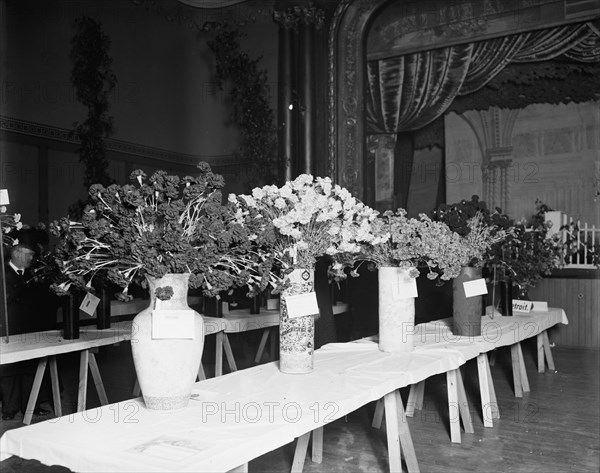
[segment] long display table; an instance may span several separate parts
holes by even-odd
[[[493,420],[499,418],[500,414],[496,399],[494,387],[489,366],[488,353],[497,348],[510,345],[515,396],[520,397],[529,390],[529,385],[521,346],[521,342],[529,338],[537,337],[538,371],[543,373],[546,359],[551,370],[554,366],[547,330],[558,324],[568,324],[568,320],[563,308],[550,308],[546,311],[533,311],[526,313],[516,313],[512,316],[482,316],[482,335],[475,337],[457,336],[452,333],[452,317],[417,325],[415,329],[415,349],[425,349],[430,346],[442,347],[458,351],[469,360],[477,357],[483,420],[484,426],[493,427]],[[411,416],[413,410],[422,406],[424,382],[412,386],[407,405],[407,414]]]
[[[434,348],[403,355],[393,355],[380,352],[376,343],[346,343],[328,345],[315,352],[315,371],[305,376],[281,374],[277,361],[199,382],[188,407],[177,412],[159,412],[147,410],[140,398],[88,410],[6,432],[0,440],[2,456],[15,455],[28,459],[37,459],[48,465],[59,464],[76,471],[110,472],[125,471],[228,471],[310,432],[361,407],[367,403],[384,397],[389,414],[388,441],[392,470],[400,469],[400,438],[404,441],[405,455],[415,465],[416,461],[406,423],[398,423],[396,419],[404,412],[396,390],[434,375],[455,369],[466,361],[459,353]]]
[[[110,328],[100,330],[92,326],[81,327],[79,339],[65,339],[60,330],[55,330],[14,335],[10,339],[8,344],[3,338],[0,343],[0,365],[35,359],[39,360],[30,395],[24,416],[23,423],[30,424],[46,367],[49,366],[52,390],[54,411],[57,416],[61,416],[62,412],[56,356],[67,353],[80,352],[79,385],[77,411],[85,409],[88,381],[88,368],[91,373],[101,404],[107,404],[108,402],[99,369],[92,349],[131,340],[132,336],[132,321],[112,323]],[[222,335],[225,325],[222,319],[209,317],[203,317],[205,326],[205,335],[215,334]]]
[[[76,471],[229,471],[240,467],[244,469],[251,460],[296,439],[302,448],[293,461],[292,471],[301,471],[309,435],[320,431],[323,426],[373,401],[383,398],[390,467],[391,471],[401,471],[401,445],[409,471],[418,471],[417,460],[398,390],[402,387],[417,384],[434,375],[456,371],[476,352],[497,346],[510,345],[539,334],[557,323],[567,323],[562,309],[553,309],[548,312],[513,318],[495,318],[481,339],[456,340],[443,328],[444,322],[435,322],[441,329],[424,334],[424,343],[418,345],[413,352],[401,354],[381,353],[373,340],[326,345],[315,352],[315,371],[306,375],[286,375],[279,371],[277,361],[197,383],[188,408],[173,412],[148,411],[140,398],[96,408],[6,432],[0,439],[0,452],[3,458],[14,454],[26,459],[36,459],[47,465],[61,465]]]

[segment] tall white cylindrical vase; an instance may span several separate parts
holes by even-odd
[[[404,297],[401,286],[410,282],[410,270],[393,267],[380,267],[378,271],[379,322],[379,349],[384,352],[411,352],[414,347],[415,297]]]

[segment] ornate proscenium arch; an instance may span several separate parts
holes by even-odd
[[[363,91],[365,86],[366,62],[364,36],[369,18],[388,0],[343,0],[337,7],[330,27],[329,48],[329,139],[328,166],[329,174],[336,182],[345,187],[356,197],[363,199],[364,187],[362,168],[365,136],[364,127],[364,108]]]
[[[449,50],[454,55],[464,46],[472,49],[465,57],[463,67],[471,76],[460,75],[460,81],[449,75],[456,89],[454,95],[442,96],[448,88],[436,83],[437,78],[424,69],[412,74],[412,81],[423,94],[420,98],[408,92],[405,98],[408,102],[403,104],[397,91],[394,100],[401,105],[397,112],[405,112],[405,104],[411,113],[423,112],[428,105],[426,100],[431,94],[443,104],[430,119],[434,119],[446,110],[452,99],[463,85],[462,79],[483,79],[477,83],[482,86],[510,61],[544,61],[568,52],[580,57],[571,59],[585,61],[587,53],[593,53],[593,60],[598,61],[598,10],[592,7],[585,11],[569,9],[572,0],[518,0],[506,4],[492,0],[459,0],[449,3],[442,0],[341,0],[332,18],[329,35],[329,133],[328,172],[337,182],[346,187],[357,197],[364,200],[373,184],[373,176],[367,177],[366,127],[367,61],[385,61],[389,58],[411,55],[416,63],[432,61],[443,71],[449,69],[434,55],[427,56],[428,51]],[[396,133],[418,129],[416,122],[383,130],[387,133]],[[497,41],[503,42],[502,38],[507,38],[508,44],[518,40],[518,47],[495,47]],[[375,34],[377,50],[371,50],[371,28]],[[377,86],[381,77],[389,75],[390,69],[385,65],[383,75],[377,77]],[[388,96],[379,90],[377,96],[379,100]],[[397,82],[403,70],[394,70]],[[424,78],[435,81],[428,87]],[[493,62],[490,53],[498,49]],[[594,40],[588,45],[590,30]],[[462,93],[469,93],[467,85]],[[399,85],[390,81],[392,88]]]

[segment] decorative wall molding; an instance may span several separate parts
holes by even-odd
[[[324,10],[314,7],[306,7],[294,6],[284,11],[282,10],[275,10],[273,13],[273,19],[280,27],[297,30],[301,24],[308,25],[314,25],[317,30],[323,26],[325,15]]]
[[[220,155],[214,156],[185,154],[125,141],[113,139],[108,139],[107,144],[107,150],[148,159],[152,159],[174,164],[195,166],[200,161],[205,161],[215,167],[253,165],[241,161],[232,155]],[[71,130],[0,115],[0,132],[9,132],[48,140],[56,142],[66,143],[75,145],[79,143],[79,139]]]
[[[130,0],[133,4],[155,12],[171,23],[176,23],[187,28],[201,31],[206,22],[226,22],[234,26],[241,27],[261,21],[266,22],[270,21],[274,5],[274,0],[250,0],[220,7],[203,8],[190,6],[184,3],[194,3],[192,2],[170,2],[166,0]]]

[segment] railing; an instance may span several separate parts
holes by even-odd
[[[598,267],[599,261],[598,253],[600,252],[600,230],[594,225],[590,226],[586,223],[582,224],[580,220],[575,221],[573,218],[568,218],[565,213],[553,211],[547,213],[547,219],[554,222],[548,234],[549,237],[559,233],[556,236],[563,245],[563,252],[565,264],[565,269],[594,269]]]

